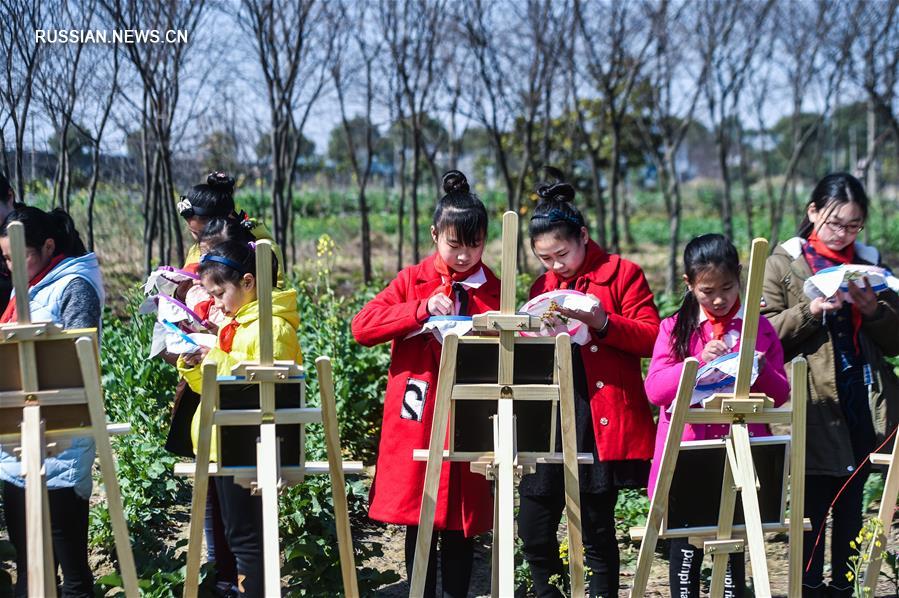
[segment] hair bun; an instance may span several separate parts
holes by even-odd
[[[536,191],[541,200],[551,200],[563,202],[570,202],[574,200],[575,196],[575,189],[570,183],[566,182],[564,173],[559,169],[550,165],[545,165],[543,168],[548,177],[554,181],[551,183],[543,183],[536,188]]]
[[[564,182],[557,182],[553,184],[544,184],[537,187],[536,191],[540,199],[544,201],[552,200],[562,202],[572,202],[575,197],[575,192],[574,188],[570,183]]]
[[[235,183],[235,179],[231,177],[224,171],[214,171],[207,176],[207,184],[216,190],[224,191],[229,193],[233,193]]]
[[[464,174],[458,170],[450,170],[444,174],[442,180],[444,192],[447,194],[456,193],[467,193],[471,190],[469,184]]]

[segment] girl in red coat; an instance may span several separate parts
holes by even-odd
[[[579,467],[585,562],[591,573],[589,596],[618,597],[619,555],[615,532],[614,511],[619,489],[643,487],[647,481],[653,449],[655,428],[643,385],[640,358],[651,356],[660,321],[653,297],[643,273],[639,266],[608,252],[590,239],[583,215],[572,203],[575,188],[560,181],[536,189],[541,200],[530,220],[531,246],[547,271],[531,287],[531,297],[557,289],[573,289],[595,297],[599,303],[590,312],[560,308],[561,314],[589,325],[590,339],[572,352],[577,448],[579,452],[593,453],[594,464]],[[532,575],[535,591],[538,597],[563,595],[548,580],[554,575],[565,576],[556,534],[565,500],[562,466],[538,464],[535,474],[523,477],[520,486],[519,534]],[[558,429],[556,450],[561,451],[561,433]],[[558,180],[562,176],[553,169],[548,169]]]
[[[403,269],[392,282],[360,311],[352,320],[352,331],[358,343],[368,346],[390,341],[392,348],[376,472],[370,495],[370,517],[379,521],[407,526],[405,547],[407,575],[411,576],[426,464],[412,459],[413,450],[428,448],[441,349],[441,343],[429,332],[420,332],[430,316],[471,315],[499,308],[500,285],[498,279],[481,261],[487,230],[487,212],[482,202],[471,192],[465,176],[460,171],[450,171],[443,176],[444,196],[438,203],[430,231],[437,251],[418,264]],[[441,474],[434,534],[426,586],[426,596],[436,596],[436,546],[439,537],[443,595],[462,597],[467,596],[473,559],[473,537],[492,527],[492,499],[489,484],[483,476],[471,472],[467,463],[444,463]]]

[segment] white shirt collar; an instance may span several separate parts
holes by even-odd
[[[476,289],[483,285],[487,280],[483,267],[473,274],[466,279],[461,281],[455,281],[465,287]]]

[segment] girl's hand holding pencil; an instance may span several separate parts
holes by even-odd
[[[842,308],[843,302],[842,298],[838,292],[837,294],[830,298],[818,297],[812,299],[809,305],[809,310],[812,316],[819,320],[823,318],[826,314],[835,312]]]
[[[428,311],[432,316],[449,315],[453,315],[455,304],[454,299],[440,292],[438,292],[430,297],[427,304]]]
[[[731,352],[731,350],[723,340],[717,339],[711,339],[705,346],[700,356],[703,363],[708,363]]]

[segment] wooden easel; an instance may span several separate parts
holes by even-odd
[[[304,368],[290,361],[274,361],[272,322],[272,250],[270,241],[262,240],[256,243],[256,279],[259,308],[259,362],[244,362],[233,367],[232,376],[217,378],[216,364],[204,364],[196,463],[176,464],[175,474],[194,477],[184,594],[185,598],[195,598],[198,593],[203,527],[209,476],[234,476],[236,482],[262,495],[264,576],[265,596],[281,596],[278,492],[281,488],[301,483],[307,474],[330,474],[343,584],[346,598],[359,597],[344,479],[344,473],[358,474],[362,472],[361,462],[342,462],[331,364],[327,356],[316,359],[321,398],[321,408],[304,407]],[[233,426],[259,426],[259,435],[256,444],[256,465],[231,467],[226,463],[209,463],[212,435],[216,432],[218,449],[222,455],[222,429]],[[304,425],[318,423],[324,424],[328,462],[314,462],[305,460]],[[258,387],[259,407],[250,409],[222,409],[220,394],[224,391],[249,385]],[[298,465],[283,467],[279,441],[282,427],[299,426],[299,446]],[[276,405],[276,392],[285,386],[295,389],[298,408],[281,408]]]
[[[864,587],[870,590],[870,595],[874,596],[883,560],[883,552],[886,548],[899,494],[899,443],[894,437],[893,444],[893,449],[891,453],[871,453],[870,462],[874,465],[888,465],[888,469],[885,477],[884,488],[881,498],[877,518],[881,521],[882,531],[877,539],[881,545],[877,547],[877,541],[871,541],[869,549],[869,558],[864,577]]]
[[[576,449],[570,336],[562,334],[554,338],[540,337],[524,338],[515,333],[522,331],[540,330],[540,318],[515,313],[515,288],[517,255],[518,215],[514,212],[506,212],[503,217],[501,310],[473,316],[473,329],[485,332],[499,332],[499,336],[459,338],[456,334],[446,335],[442,349],[429,449],[413,451],[413,459],[427,461],[413,572],[410,582],[410,596],[417,598],[424,593],[441,470],[444,460],[471,462],[471,469],[497,481],[494,499],[493,596],[512,596],[514,592],[514,478],[533,471],[536,463],[563,463],[564,471],[569,548],[569,567],[572,595],[578,597],[584,596],[584,573],[577,463],[588,464],[593,462],[591,454],[577,454]],[[455,408],[457,402],[475,400],[497,402],[496,414],[493,418],[493,450],[476,455],[454,452],[452,433],[449,450],[444,450],[451,407]],[[554,453],[554,444],[547,443],[547,451],[519,453],[514,404],[522,401],[549,401],[554,415],[557,402],[561,406],[562,454]],[[490,344],[498,348],[498,371],[496,384],[457,384],[456,358],[460,344]],[[554,346],[553,384],[515,384],[515,347],[528,343]]]
[[[645,592],[658,537],[669,537],[662,533],[667,510],[667,498],[671,485],[685,423],[730,424],[730,431],[725,440],[726,456],[717,529],[713,538],[703,540],[705,553],[714,555],[710,594],[714,598],[722,596],[729,554],[744,551],[748,542],[755,594],[759,598],[771,596],[765,550],[764,531],[788,531],[790,536],[789,559],[789,596],[801,596],[802,548],[803,531],[811,526],[803,517],[805,461],[805,416],[807,393],[807,364],[803,358],[795,358],[792,363],[791,407],[774,408],[772,400],[763,394],[750,392],[750,380],[757,337],[764,266],[768,245],[765,239],[755,239],[752,244],[739,353],[739,364],[733,393],[716,394],[704,401],[702,408],[689,409],[698,365],[695,357],[685,360],[659,470],[659,475],[645,528],[632,528],[631,538],[642,539],[631,596],[640,598]],[[752,424],[790,423],[792,438],[790,458],[791,484],[790,517],[780,529],[763,529],[759,508],[755,467],[750,445],[748,425]],[[734,514],[737,492],[740,496],[745,520],[746,540],[734,538]]]
[[[12,253],[17,323],[0,325],[0,367],[3,373],[0,379],[0,443],[21,447],[22,474],[25,479],[28,595],[56,598],[56,566],[51,538],[50,515],[44,463],[47,456],[63,450],[65,444],[76,438],[91,437],[95,443],[100,463],[117,554],[126,595],[133,598],[139,595],[136,570],[109,438],[109,434],[126,434],[131,428],[126,424],[107,425],[103,403],[96,329],[64,330],[53,322],[31,322],[28,278],[25,255],[25,232],[22,223],[14,222],[7,227]]]

